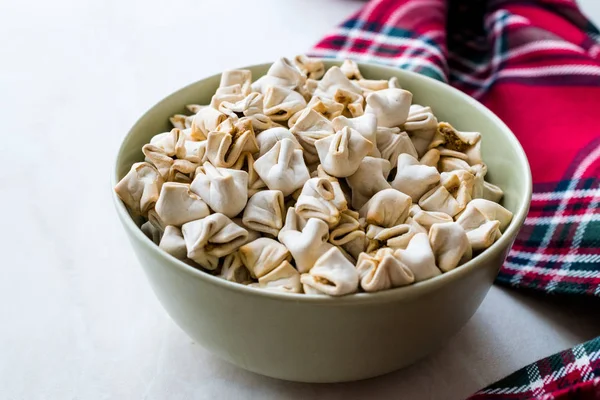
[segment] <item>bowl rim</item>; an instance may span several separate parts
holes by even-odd
[[[412,79],[428,81],[439,89],[449,91],[461,97],[475,109],[486,116],[504,132],[524,168],[526,192],[518,206],[511,222],[500,239],[482,253],[459,267],[429,279],[406,286],[371,293],[363,292],[336,297],[325,295],[286,293],[255,288],[226,280],[197,269],[176,258],[162,250],[143,233],[135,223],[124,204],[117,195],[114,189],[119,180],[117,173],[124,152],[124,148],[133,132],[144,118],[152,113],[154,108],[160,104],[178,96],[182,92],[202,81],[219,77],[221,73],[215,74],[187,85],[179,89],[155,103],[139,118],[122,139],[112,167],[110,183],[113,201],[119,217],[124,227],[157,259],[183,271],[192,277],[226,290],[248,295],[293,302],[319,303],[332,305],[378,303],[414,298],[430,293],[459,279],[476,269],[483,268],[485,261],[510,246],[524,222],[529,209],[532,193],[532,179],[530,167],[527,157],[519,141],[510,129],[499,117],[480,102],[448,84],[418,73],[397,68],[373,63],[357,62],[358,66],[379,69],[383,72],[405,75]],[[334,59],[322,59],[328,68],[341,65],[344,60]],[[273,62],[240,67],[237,69],[268,68]]]

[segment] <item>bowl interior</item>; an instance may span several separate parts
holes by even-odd
[[[449,122],[460,131],[477,131],[482,133],[482,156],[489,169],[486,180],[499,186],[505,192],[502,204],[514,214],[514,218],[503,236],[492,247],[505,247],[524,221],[528,209],[531,192],[531,176],[527,159],[522,148],[516,138],[499,118],[480,103],[459,91],[445,84],[414,73],[384,66],[358,63],[364,78],[371,79],[388,79],[393,76],[397,77],[401,87],[414,93],[413,103],[431,107],[438,120]],[[176,114],[189,114],[185,107],[186,104],[208,104],[220,81],[220,74],[194,83],[174,93],[158,103],[142,116],[124,139],[117,157],[113,178],[113,186],[127,173],[133,163],[143,160],[141,149],[154,135],[172,129],[168,118]],[[469,268],[477,260],[483,257],[485,253],[459,268],[427,281],[411,286],[419,286],[456,274],[460,274],[459,270]],[[271,64],[264,64],[245,68],[251,70],[254,80],[265,74]],[[325,61],[327,68],[342,63],[337,61]],[[214,277],[204,274],[209,280]],[[185,268],[194,269],[181,263]],[[135,220],[138,225],[141,221]]]

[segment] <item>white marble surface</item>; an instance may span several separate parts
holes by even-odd
[[[192,342],[166,315],[152,293],[122,231],[111,204],[109,170],[121,138],[143,111],[175,89],[222,69],[271,60],[279,55],[303,52],[332,26],[363,4],[357,0],[156,1],[0,0],[0,111],[3,121],[1,145],[4,165],[9,166],[0,189],[3,228],[1,232],[0,325],[0,396],[4,399],[128,399],[247,398],[251,399],[400,397],[404,398],[459,399],[532,361],[600,334],[599,304],[550,300],[494,287],[475,317],[442,351],[409,368],[377,379],[349,384],[323,385],[295,384],[257,376],[220,361]],[[594,0],[585,1],[586,10],[600,21],[600,5]]]

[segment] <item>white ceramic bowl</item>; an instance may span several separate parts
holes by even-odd
[[[357,380],[384,374],[411,364],[440,347],[466,323],[479,307],[493,282],[526,216],[531,196],[531,175],[526,157],[516,138],[502,121],[480,103],[447,85],[417,74],[383,66],[358,64],[365,78],[386,79],[396,75],[402,87],[413,92],[415,103],[431,106],[440,120],[448,121],[461,130],[483,132],[482,152],[489,169],[487,178],[505,191],[503,205],[514,213],[514,218],[502,237],[484,253],[458,268],[435,278],[406,287],[374,293],[361,293],[338,298],[269,292],[226,281],[193,268],[162,251],[144,235],[121,201],[114,195],[116,210],[141,264],[156,295],[173,320],[196,341],[211,352],[238,366],[263,375],[294,381],[317,382],[335,382]],[[170,129],[168,118],[177,113],[185,113],[185,104],[208,104],[221,76],[215,75],[185,87],[161,101],[142,116],[123,140],[112,176],[113,187],[127,172],[132,164],[143,159],[141,148],[153,135]],[[249,67],[255,79],[267,72],[269,64]],[[326,67],[341,63],[328,61]]]

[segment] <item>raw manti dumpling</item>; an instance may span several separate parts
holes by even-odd
[[[449,172],[462,169],[465,170],[469,170],[470,168],[469,164],[464,160],[454,157],[440,157],[438,165],[440,172]]]
[[[485,175],[487,174],[487,166],[484,164],[476,164],[468,169],[473,176],[473,187],[471,195],[472,199],[479,198],[483,198],[484,190]]]
[[[359,216],[365,218],[366,223],[388,228],[405,223],[408,216],[412,201],[410,197],[403,193],[395,189],[384,189],[373,196],[359,211]]]
[[[433,224],[429,231],[429,238],[438,268],[444,272],[448,272],[472,258],[472,249],[466,231],[458,224],[454,222],[446,222]]]
[[[335,66],[327,70],[325,74],[319,83],[314,95],[333,98],[338,89],[342,89],[362,96],[362,89],[350,81],[344,74],[339,67]]]
[[[367,113],[373,113],[377,118],[378,126],[389,127],[396,127],[405,123],[408,117],[410,107],[412,99],[412,93],[401,89],[390,88],[371,93],[366,99],[367,105],[365,111]]]
[[[248,227],[256,231],[267,233],[276,237],[283,225],[284,213],[284,197],[281,191],[277,190],[264,190],[256,193],[249,199],[243,214],[243,224]]]
[[[481,164],[483,163],[483,159],[481,153],[481,140],[478,140],[476,143],[470,146],[466,149],[465,148],[464,153],[467,157],[467,162],[471,165]]]
[[[296,138],[288,129],[281,127],[276,127],[265,130],[255,137],[259,148],[259,152],[258,157],[262,156],[270,150],[279,141],[284,139],[288,139],[294,142],[296,149],[302,150],[302,147],[299,143]]]
[[[210,106],[216,109],[218,109],[221,103],[226,102],[234,103],[244,98],[246,96],[242,91],[242,85],[238,84],[232,84],[234,85],[224,86],[217,88],[214,94],[211,99]]]
[[[419,162],[424,165],[432,167],[437,167],[440,159],[440,151],[437,149],[429,149],[419,160]]]
[[[308,285],[304,284],[302,284],[302,286],[304,294],[315,295],[324,295],[321,292]]]
[[[146,144],[142,147],[142,151],[145,156],[145,161],[155,166],[157,170],[163,178],[163,179],[167,179],[170,169],[174,162],[173,158],[169,157],[165,153],[161,148],[151,144]]]
[[[162,237],[160,241],[159,247],[166,252],[176,258],[180,260],[185,260],[187,257],[187,252],[185,240],[181,231],[178,227],[172,226],[167,226]]]
[[[194,180],[191,185],[191,190],[202,198],[214,212],[223,214],[231,218],[236,216],[243,210],[246,205],[248,197],[248,173],[244,171],[215,167],[209,162],[205,162],[202,168],[198,169]]]
[[[308,221],[302,217],[295,212],[294,204],[297,200],[295,197],[293,200],[293,205],[287,206],[286,217],[284,225],[280,231],[280,233],[286,230],[297,230],[301,231]]]
[[[306,79],[306,76],[288,59],[283,57],[273,63],[269,69],[267,73],[268,76],[274,76],[285,80],[289,82],[294,85],[294,88],[298,87],[304,83]]]
[[[176,153],[176,147],[180,133],[180,129],[172,129],[171,131],[162,133],[156,135],[151,138],[150,143],[151,144],[159,148],[163,151],[166,156],[173,157]]]
[[[364,108],[363,106],[364,100],[363,96],[351,91],[340,88],[338,88],[335,93],[333,97],[334,101],[344,106],[344,114],[353,117],[358,117],[364,114]]]
[[[236,104],[242,101],[246,97],[242,92],[241,86],[236,84],[231,86],[226,87],[218,88],[215,93],[212,97],[209,106],[221,112],[220,108],[223,103],[232,104]]]
[[[431,247],[427,233],[417,233],[411,239],[406,249],[400,249],[395,252],[395,256],[413,272],[415,280],[415,282],[420,282],[441,274],[441,272],[436,265],[435,256]]]
[[[218,110],[220,106],[223,102],[236,103],[241,100],[245,97],[242,91],[241,85],[236,84],[230,86],[218,88],[215,93],[211,98],[210,107]]]
[[[438,133],[443,138],[443,142],[442,142],[447,149],[463,152],[468,148],[477,143],[481,139],[481,134],[477,132],[464,132],[458,131],[447,122],[440,122],[438,125]]]
[[[337,247],[333,247],[319,257],[310,271],[301,275],[301,281],[304,285],[309,286],[322,293],[332,296],[339,296],[356,292],[358,288],[359,276],[355,267],[343,254]]]
[[[306,102],[303,96],[298,92],[288,89],[275,86],[271,86],[266,89],[264,101],[264,114],[274,121],[287,121],[292,115],[306,107]]]
[[[367,155],[375,157],[381,157],[380,153],[377,147],[377,124],[376,117],[372,114],[365,114],[355,118],[347,118],[343,116],[339,116],[332,120],[332,126],[336,132],[341,130],[345,127],[349,127],[361,134],[366,139],[370,141],[373,145],[373,147]]]
[[[192,118],[189,116],[181,114],[176,114],[169,118],[169,119],[173,127],[173,128],[180,129],[185,129],[192,126],[191,125]]]
[[[206,203],[200,197],[190,190],[191,185],[171,182],[166,182],[162,187],[155,209],[159,217],[165,225],[172,225],[178,227],[187,222],[203,218],[209,215],[210,211]]]
[[[186,104],[186,109],[190,112],[195,115],[197,113],[203,108],[208,107],[208,105],[189,104],[187,106]]]
[[[409,115],[404,125],[404,129],[411,132],[414,131],[424,130],[437,129],[438,124],[438,120],[432,112],[432,109],[429,107],[424,107],[417,104],[412,104],[409,109]]]
[[[249,152],[253,154],[259,150],[253,130],[248,130],[244,132],[234,135],[228,133],[217,131],[213,131],[208,134],[206,153],[206,158],[214,165],[218,167],[230,168],[236,163],[240,155],[244,152]]]
[[[387,159],[391,165],[396,165],[399,155],[405,153],[417,158],[417,153],[411,140],[406,132],[402,132],[399,128],[395,128],[377,127],[377,146],[382,158]]]
[[[356,260],[359,257],[360,253],[365,251],[368,243],[368,241],[365,233],[362,229],[359,222],[359,214],[356,212],[348,209],[342,212],[339,223],[330,231],[329,238],[329,242],[336,246],[340,247],[349,254]]]
[[[311,178],[316,177],[321,178],[325,178],[330,181],[333,189],[334,196],[333,203],[338,210],[343,211],[348,208],[348,199],[345,192],[341,182],[337,178],[326,173],[320,164],[315,171],[311,174]],[[298,197],[302,193],[298,193]]]
[[[429,231],[434,224],[446,223],[455,221],[449,215],[442,212],[427,211],[419,210],[413,217],[414,221],[424,228]]]
[[[248,116],[244,116],[237,121],[242,122],[248,121],[254,130],[255,134],[257,134],[272,127],[277,126],[277,123],[272,121],[271,119],[263,114],[257,113],[259,114],[255,114]]]
[[[352,175],[347,178],[348,184],[352,190],[352,208],[359,209],[376,193],[380,191],[391,187],[387,180],[391,167],[389,161],[383,159],[366,156],[361,162],[357,171]]]
[[[423,165],[415,158],[408,154],[402,154],[398,157],[397,170],[396,175],[391,184],[392,187],[410,196],[414,202],[417,202],[429,189],[440,181],[440,175],[436,168]]]
[[[129,172],[115,187],[115,192],[133,214],[138,215],[146,215],[148,211],[152,208],[158,199],[161,188],[163,184],[163,179],[155,167],[147,162],[142,162],[133,164]]]
[[[357,64],[355,61],[346,58],[340,67],[340,69],[348,79],[353,80],[359,80],[363,79]]]
[[[465,208],[467,204],[471,201],[472,197],[474,182],[474,176],[469,172],[463,169],[442,173],[440,177],[440,182],[449,192],[453,193],[461,210]]]
[[[463,213],[457,218],[456,222],[462,226],[465,230],[473,251],[484,250],[490,246],[501,236],[502,232],[508,225],[512,218],[512,213],[500,205],[484,199],[473,199],[467,206]]]
[[[440,133],[439,127],[439,123],[438,128],[435,132],[431,141],[428,147],[429,149],[436,148],[442,146],[446,143],[444,136]]]
[[[361,218],[358,212],[350,209],[346,209],[341,212],[341,217],[340,222],[336,226],[332,228],[331,233],[334,238],[330,237],[330,240],[335,241],[340,239],[353,231],[357,229],[363,229],[365,225],[364,219],[361,220]]]
[[[331,121],[312,109],[308,108],[302,111],[295,124],[290,128],[290,132],[297,138],[304,150],[304,156],[308,165],[319,161],[318,154],[315,145],[315,141],[334,134],[334,132]]]
[[[474,182],[472,198],[474,199],[479,198],[483,198],[499,204],[503,196],[503,192],[502,189],[495,185],[485,181],[485,177],[487,173],[487,165],[483,164],[477,164],[470,167],[470,171],[474,176]]]
[[[462,160],[466,160],[468,159],[467,155],[461,152],[443,147],[438,147],[440,154],[441,157],[450,157],[457,158]]]
[[[457,170],[447,173],[442,173],[440,179],[440,184],[423,195],[419,201],[419,204],[423,210],[443,212],[453,217],[463,210],[471,198],[473,187],[473,175],[464,170]]]
[[[268,86],[277,86],[287,88],[292,90],[302,86],[306,80],[306,76],[286,58],[281,58],[273,63],[267,72],[267,74],[255,81],[252,85],[252,91],[264,93]]]
[[[251,116],[263,113],[263,95],[259,93],[254,92],[249,94],[242,99],[234,103],[226,101],[221,102],[218,107],[219,111],[234,119],[243,116]]]
[[[289,250],[293,257],[298,271],[302,273],[307,272],[313,267],[317,259],[328,250],[334,246],[327,242],[329,235],[329,227],[325,222],[319,219],[312,218],[307,221],[298,215],[294,208],[290,207],[287,212],[285,225],[280,231],[278,237],[279,241],[285,245]]]
[[[223,259],[221,271],[219,277],[229,281],[243,284],[252,281],[249,270],[243,264],[238,250],[228,255]]]
[[[186,160],[195,163],[201,163],[203,159],[206,152],[206,140],[200,141],[193,140],[191,137],[191,130],[182,130],[179,134],[177,143],[176,144],[176,157],[181,160]]]
[[[198,164],[185,160],[176,159],[171,166],[168,173],[166,178],[167,182],[172,182],[188,184],[192,183],[192,178],[195,172],[198,167]]]
[[[148,211],[146,218],[151,223],[160,230],[162,236],[162,231],[163,233],[166,227],[166,226],[162,220],[161,220],[156,211],[154,207]]]
[[[487,200],[489,200],[496,203],[499,203],[503,196],[503,192],[501,188],[495,185],[488,182],[484,181],[483,186],[483,198]]]
[[[408,218],[406,223],[388,228],[384,228],[374,225],[369,225],[366,234],[369,239],[378,243],[371,242],[370,245],[371,249],[381,247],[382,244],[395,249],[406,249],[411,239],[418,233],[427,233],[426,229],[415,222],[412,218]]]
[[[251,129],[251,122],[246,119],[243,124],[241,123],[243,118],[239,118],[236,116],[232,117],[229,117],[219,124],[215,130],[216,131],[230,134],[231,135],[236,136],[246,131]]]
[[[297,90],[303,95],[306,101],[309,101],[314,94],[318,86],[319,81],[315,79],[307,78],[304,84],[305,85],[300,86]]]
[[[241,93],[246,97],[250,92],[250,88],[252,81],[252,74],[250,70],[238,69],[240,70],[227,70],[222,73],[219,87],[226,87],[236,85],[240,85],[241,89]]]
[[[310,178],[304,185],[296,203],[295,208],[297,214],[305,219],[316,218],[323,220],[331,227],[335,226],[340,221],[340,210],[338,206],[342,206],[346,204],[345,199],[341,200],[339,191],[335,191],[331,181],[326,178]]]
[[[149,220],[142,224],[140,228],[145,235],[156,244],[159,244],[162,238],[164,231],[156,224]]]
[[[310,176],[302,155],[302,150],[296,149],[296,143],[290,139],[285,138],[276,142],[271,149],[255,161],[254,166],[255,170],[270,190],[280,190],[286,197],[303,186]]]
[[[233,166],[232,169],[244,171],[248,173],[248,196],[250,197],[259,191],[265,189],[266,185],[257,173],[254,166],[254,157],[249,152],[245,152],[240,155],[237,161]]]
[[[255,136],[264,131],[272,127],[282,126],[281,125],[273,121],[268,117],[263,114],[255,114],[247,117],[243,117],[238,120],[238,123],[250,123],[255,134]]]
[[[360,220],[362,227],[363,225],[366,229],[365,233],[367,238],[367,246],[365,252],[370,254],[374,252],[378,249],[386,245],[386,240],[396,234],[401,235],[405,234],[409,228],[405,224],[401,225],[391,228],[385,228],[374,225],[366,225],[366,221],[362,217]]]
[[[239,118],[237,116],[233,117],[229,117],[220,124],[217,127],[215,131],[229,134],[235,137],[239,136],[243,133],[249,130],[252,130],[251,122],[245,117]]]
[[[485,199],[473,199],[467,206],[465,210],[456,221],[462,225],[464,229],[468,231],[479,226],[485,222],[495,220],[500,222],[499,228],[502,233],[507,228],[513,216],[512,212],[508,210],[499,204]]]
[[[299,55],[294,58],[294,63],[299,70],[306,75],[308,79],[318,80],[324,75],[325,71],[324,64],[322,60],[308,57],[304,55]]]
[[[146,217],[147,221],[140,226],[140,228],[145,235],[156,244],[158,245],[161,239],[165,229],[165,224],[161,221],[154,208],[148,210]]]
[[[318,113],[324,116],[326,119],[331,120],[341,115],[344,110],[344,105],[326,97],[313,96],[308,103],[306,107],[312,109]],[[290,127],[294,125],[301,114],[301,112],[297,112],[288,122]]]
[[[438,185],[423,195],[419,201],[419,205],[423,210],[441,212],[445,213],[453,217],[459,213],[462,209],[457,201],[447,189],[442,185]]]
[[[281,78],[274,76],[268,75],[264,75],[252,83],[251,90],[252,92],[265,93],[268,87],[276,86],[286,88],[292,90],[296,88],[296,84],[294,82]]]
[[[282,244],[275,240],[268,238],[259,238],[240,247],[239,252],[241,259],[253,278],[261,278],[270,272],[283,262],[291,260],[291,255],[287,248]]]
[[[208,136],[209,132],[213,131],[228,117],[213,107],[203,107],[198,113],[194,115],[191,128],[192,129],[190,134],[192,139],[197,140],[206,140]]]
[[[394,256],[395,250],[388,248],[381,248],[373,255],[365,253],[360,254],[357,264],[357,271],[360,276],[360,286],[367,292],[374,292],[407,285],[413,283],[415,279],[413,272],[404,264],[400,260]]]
[[[427,152],[429,145],[437,131],[438,121],[430,107],[425,107],[415,104],[410,106],[408,118],[404,125],[404,128],[411,136],[412,141],[419,157],[421,157]]]
[[[300,279],[300,273],[287,261],[283,261],[282,263],[270,272],[258,279],[260,288],[263,289],[293,293],[302,293],[302,285]]]
[[[355,173],[359,166],[361,160],[374,148],[373,143],[366,139],[357,131],[349,127],[344,127],[343,129],[330,136],[317,140],[315,144],[323,170],[329,174],[336,177],[346,177]]]
[[[379,80],[361,79],[356,82],[363,90],[363,95],[367,95],[372,92],[386,89],[390,88],[389,81],[385,80]]]
[[[214,213],[204,218],[186,223],[182,227],[182,232],[185,240],[187,251],[187,257],[191,259],[203,267],[209,270],[215,270],[218,266],[218,258],[228,255],[235,251],[245,242],[248,235],[247,231],[236,224],[224,214],[218,213]]]
[[[473,251],[481,251],[486,249],[492,245],[501,235],[500,226],[500,222],[495,220],[493,221],[488,221],[484,223],[477,228],[467,231],[467,237],[471,246]]]

